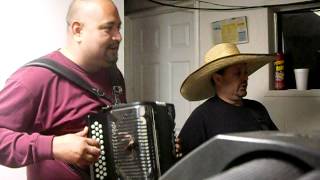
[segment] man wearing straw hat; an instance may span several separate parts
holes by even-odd
[[[205,56],[205,64],[187,77],[183,83],[180,90],[183,97],[190,101],[196,101],[210,98],[194,110],[184,125],[179,135],[179,140],[181,144],[181,151],[184,155],[215,135],[225,133],[250,131],[261,130],[276,130],[277,128],[271,119],[265,107],[260,103],[253,100],[243,99],[247,94],[248,76],[266,64],[271,62],[276,58],[272,55],[262,54],[241,54],[236,46],[231,43],[223,43],[215,46],[209,50]]]

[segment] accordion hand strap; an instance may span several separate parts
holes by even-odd
[[[114,103],[114,101],[112,97],[105,95],[105,93],[99,89],[92,87],[85,81],[76,74],[65,67],[49,59],[43,58],[39,58],[41,59],[37,59],[30,62],[23,66],[34,66],[43,67],[49,69],[57,74],[61,76],[80,87],[81,88],[87,91],[93,95],[99,98],[104,98],[113,103]]]

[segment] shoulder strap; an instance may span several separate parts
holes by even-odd
[[[75,84],[81,88],[87,91],[93,95],[100,98],[104,98],[113,103],[114,103],[114,101],[112,97],[108,96],[101,90],[90,86],[89,84],[76,74],[65,67],[49,59],[43,58],[39,58],[41,59],[37,59],[30,62],[23,66],[34,66],[43,67],[48,69],[63,77],[71,82]]]

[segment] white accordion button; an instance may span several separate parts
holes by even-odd
[[[144,116],[146,112],[145,107],[140,107],[139,110],[139,114],[140,116]]]

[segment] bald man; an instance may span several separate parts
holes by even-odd
[[[86,125],[87,114],[96,112],[103,106],[113,104],[109,100],[97,98],[46,68],[31,66],[19,68],[8,80],[5,86],[0,92],[0,164],[10,167],[20,167],[27,166],[27,176],[29,180],[81,180],[88,171],[88,165],[96,161],[100,154],[100,146],[96,141],[87,137],[88,129]],[[119,96],[121,101],[125,102],[125,90],[123,77],[116,65],[118,57],[118,48],[122,38],[120,32],[121,21],[117,9],[111,0],[74,0],[71,4],[67,16],[67,38],[65,46],[44,56],[46,58],[56,62],[74,72],[92,86],[102,91],[107,95],[113,96],[112,88],[114,85],[121,86],[123,90]],[[73,169],[81,169],[81,173]]]

